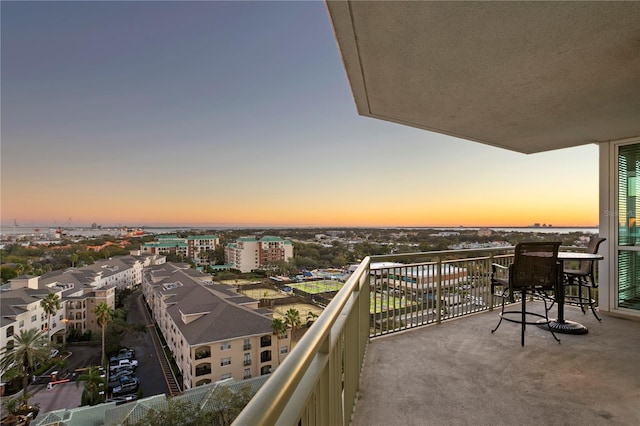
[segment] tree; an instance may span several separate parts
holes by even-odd
[[[202,419],[208,421],[198,423],[203,425],[207,424],[211,425],[228,426],[232,423],[251,399],[252,395],[250,386],[246,385],[234,391],[228,387],[224,386],[216,390],[215,396],[217,409],[212,412],[209,419]]]
[[[153,426],[157,425],[170,426],[180,426],[193,424],[196,416],[202,416],[202,411],[197,408],[191,401],[185,401],[170,399],[165,407],[161,408],[155,408],[148,411],[143,418],[134,421],[126,420],[124,425],[147,426]]]
[[[287,330],[287,326],[284,321],[278,318],[274,318],[271,325],[273,332],[273,334],[279,336],[277,337],[281,338],[286,335]]]
[[[225,247],[222,245],[220,245],[214,249],[214,258],[215,264],[220,265],[226,264],[225,263]]]
[[[105,302],[100,302],[94,310],[94,314],[96,315],[97,321],[101,328],[102,357],[101,364],[104,367],[106,367],[105,336],[105,332],[107,323],[111,321],[115,312],[112,308],[108,306]]]
[[[49,343],[51,340],[51,316],[55,314],[62,306],[60,297],[54,293],[49,293],[46,297],[41,300],[40,304],[44,311],[47,315],[47,325],[48,337]]]
[[[196,406],[192,401],[186,400],[168,399],[166,406],[150,409],[142,419],[131,420],[126,419],[124,424],[135,426],[153,426],[157,425],[170,426],[182,426],[186,425],[197,426],[229,426],[248,403],[253,395],[250,386],[245,385],[238,389],[234,390],[226,386],[219,386],[214,389],[210,400],[201,406]]]
[[[319,316],[312,311],[310,309],[307,313],[306,320],[306,326],[309,327],[313,324],[318,317]]]
[[[81,400],[81,405],[88,405],[93,406],[103,401],[103,395],[101,395],[105,388],[105,379],[100,368],[93,366],[86,370],[77,378],[76,385],[78,386],[80,382],[84,382],[84,387]]]
[[[79,258],[78,254],[76,253],[74,253],[70,255],[71,266],[74,267],[76,266],[74,265],[78,262]]]
[[[29,396],[27,392],[29,375],[35,370],[37,364],[46,362],[49,358],[50,354],[50,350],[47,339],[44,332],[34,328],[26,330],[21,330],[19,335],[15,337],[14,345],[5,347],[0,355],[0,371],[6,371],[14,367],[22,377],[23,383],[23,394],[22,409],[26,410],[29,406],[28,401]]]
[[[295,328],[300,326],[301,322],[300,315],[298,310],[294,308],[289,308],[285,313],[285,324],[291,327],[291,339],[293,340],[294,336]]]

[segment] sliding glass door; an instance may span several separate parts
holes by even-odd
[[[617,299],[618,308],[640,310],[640,225],[637,221],[637,215],[640,211],[640,196],[638,192],[638,177],[640,177],[640,143],[618,145],[617,184],[618,221],[617,226],[617,272],[618,276]]]

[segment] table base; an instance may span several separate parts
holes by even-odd
[[[587,334],[589,330],[585,326],[579,323],[572,321],[565,320],[562,322],[560,322],[556,319],[550,319],[548,326],[546,320],[541,320],[537,322],[540,327],[547,327],[552,329],[554,333],[575,334]]]

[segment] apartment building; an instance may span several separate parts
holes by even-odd
[[[101,260],[89,266],[49,272],[39,277],[35,276],[18,277],[10,281],[9,286],[1,292],[1,306],[0,317],[2,321],[2,337],[0,347],[5,347],[13,335],[22,329],[37,328],[45,331],[47,318],[40,306],[40,300],[50,293],[58,294],[61,300],[62,308],[51,317],[50,335],[54,344],[61,344],[72,330],[81,335],[88,331],[97,332],[101,329],[93,312],[96,306],[102,302],[113,308],[115,304],[115,289],[134,288],[142,283],[142,272],[145,266],[165,263],[166,258],[162,256],[144,254],[134,250],[130,255]]]
[[[34,328],[44,331],[49,329],[50,336],[63,335],[65,328],[64,320],[66,311],[64,306],[51,316],[51,326],[48,325],[48,317],[41,305],[41,300],[51,293],[62,297],[62,290],[57,288],[43,288],[39,286],[38,277],[25,275],[12,279],[9,283],[9,288],[0,292],[0,348],[12,347],[14,343],[14,336],[18,335],[23,331]]]
[[[179,237],[176,235],[156,235],[155,241],[143,243],[140,250],[145,253],[165,255],[170,254],[187,257],[187,244],[186,239]]]
[[[235,287],[213,283],[211,276],[179,265],[167,263],[146,269],[142,289],[147,302],[183,377],[183,385],[186,389],[230,378],[240,380],[268,374],[276,368],[289,352],[290,342],[289,334],[281,338],[272,334],[272,310],[257,307],[258,301],[237,293]]]
[[[259,239],[252,237],[244,237],[238,238],[235,242],[227,244],[225,248],[225,259],[228,264],[233,264],[233,268],[245,272],[250,272],[257,269],[267,268],[270,264],[280,261],[287,261],[293,258],[293,244],[288,240],[284,240],[279,237],[271,236],[265,236]]]
[[[175,235],[159,235],[154,242],[144,243],[141,248],[142,252],[154,254],[174,254],[192,259],[199,265],[207,265],[211,263],[209,253],[218,248],[220,244],[218,235],[203,235],[189,236],[186,238],[182,238]]]

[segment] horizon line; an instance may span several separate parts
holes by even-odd
[[[518,225],[372,225],[368,226],[358,225],[271,225],[249,224],[172,224],[130,225],[115,224],[113,225],[100,225],[101,229],[124,228],[232,228],[254,228],[277,229],[312,228],[337,228],[378,229],[409,228],[481,228],[539,228],[543,229],[564,228],[599,228],[599,225],[548,225],[544,224]],[[66,229],[89,228],[91,229],[91,225],[68,225],[64,226],[58,225],[10,225],[0,224],[0,229],[31,228],[49,228],[53,229],[58,228]]]

